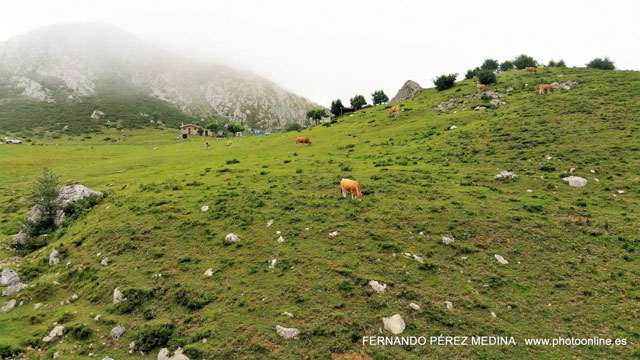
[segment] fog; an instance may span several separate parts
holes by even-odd
[[[220,63],[240,69],[252,71],[277,83],[284,88],[325,106],[340,97],[345,105],[354,94],[363,94],[369,101],[372,90],[383,89],[391,98],[407,79],[415,80],[425,87],[432,87],[431,79],[440,74],[458,72],[461,78],[467,69],[477,66],[487,57],[503,61],[525,52],[543,63],[562,58],[570,66],[582,66],[594,57],[609,56],[619,69],[640,69],[640,29],[636,19],[640,6],[637,1],[603,1],[593,4],[581,1],[536,1],[527,3],[510,1],[437,1],[305,1],[283,0],[185,1],[117,0],[102,1],[46,0],[0,1],[0,42],[45,25],[68,22],[105,22],[126,30],[139,38],[187,57]]]

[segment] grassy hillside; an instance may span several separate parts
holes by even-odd
[[[438,115],[436,107],[441,101],[474,93],[476,85],[466,80],[441,93],[429,88],[402,104],[404,111],[392,119],[384,105],[358,112],[328,127],[319,126],[301,133],[312,138],[313,146],[295,146],[294,133],[236,139],[229,149],[219,140],[207,151],[201,139],[175,140],[175,130],[124,130],[124,141],[116,144],[98,138],[58,140],[59,146],[1,146],[0,151],[0,241],[9,243],[30,205],[21,200],[44,165],[61,177],[111,194],[83,217],[48,237],[46,248],[29,253],[0,250],[0,257],[25,256],[17,270],[31,286],[12,297],[25,303],[0,317],[0,347],[6,352],[28,349],[28,358],[50,358],[56,350],[71,360],[91,353],[123,360],[140,356],[127,353],[130,340],[150,350],[154,359],[160,347],[184,347],[190,359],[329,359],[341,353],[366,359],[473,358],[491,359],[540,358],[639,358],[640,252],[640,72],[552,69],[533,75],[518,71],[500,75],[491,89],[504,94],[506,105],[493,109],[487,100],[475,100]],[[405,336],[472,335],[514,336],[517,346],[362,346],[362,336],[379,334],[383,318],[398,313],[405,319]],[[627,346],[524,346],[524,337],[626,338]],[[338,182],[345,176],[360,181],[364,196],[362,202],[341,199]],[[538,95],[535,83],[578,80],[572,90],[559,90],[547,96]],[[63,342],[41,343],[55,321],[70,329]],[[572,188],[562,180],[572,168],[589,182],[584,188]],[[285,340],[276,335],[275,325],[301,329],[299,340]],[[498,182],[493,176],[505,169],[519,174],[516,181]],[[57,266],[48,266],[48,255],[54,247],[66,255]],[[113,306],[111,293],[118,286],[129,300]],[[116,342],[108,334],[115,325],[123,325],[127,332]],[[373,279],[388,285],[385,294],[376,294],[368,284]],[[242,241],[231,245],[222,244],[225,234],[235,232]],[[423,257],[424,264],[402,256],[406,252]],[[471,111],[474,103],[487,105],[486,111]],[[442,235],[456,239],[452,245],[442,244]],[[503,266],[493,256],[501,255],[510,262]],[[60,304],[77,293],[78,301]],[[105,255],[110,259],[107,267],[99,264]],[[418,312],[408,306],[411,302],[421,305]],[[278,243],[278,230],[286,241]],[[34,303],[46,304],[33,311]],[[213,277],[203,275],[211,267]]]

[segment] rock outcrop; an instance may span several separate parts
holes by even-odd
[[[411,80],[407,80],[395,96],[391,99],[389,103],[392,104],[407,100],[417,95],[422,89],[420,85],[416,82]]]
[[[299,335],[300,331],[299,329],[293,328],[286,328],[279,325],[277,325],[276,328],[276,333],[280,336],[285,339],[290,339],[295,338]]]
[[[394,335],[398,335],[402,333],[405,329],[405,322],[400,314],[396,314],[390,317],[383,317],[383,321],[384,329],[394,334]]]

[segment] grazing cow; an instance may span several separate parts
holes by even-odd
[[[488,85],[482,84],[477,84],[477,90],[479,91],[483,90],[486,91],[488,89],[487,86]]]
[[[297,137],[296,138],[296,145],[301,144],[299,143],[311,145],[312,143],[308,136],[299,136]]]
[[[544,94],[546,90],[547,95],[548,94],[554,90],[552,86],[549,84],[540,84],[539,87],[539,94]]]
[[[544,65],[539,65],[538,64],[537,69],[544,69]]]
[[[390,116],[391,116],[395,114],[399,114],[400,110],[399,106],[395,105],[397,106],[393,106],[390,110],[390,114],[389,112]]]
[[[356,195],[361,202],[362,198],[362,194],[360,188],[360,186],[358,182],[350,179],[344,179],[344,177],[341,181],[341,189],[343,197],[344,198],[346,198],[347,191],[351,192],[351,196],[352,200],[354,200]]]
[[[230,140],[226,142],[226,146],[229,147],[234,143]]]
[[[537,71],[536,67],[525,67],[525,72],[528,72],[537,73]]]

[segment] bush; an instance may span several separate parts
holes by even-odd
[[[442,91],[450,88],[454,86],[456,78],[457,78],[458,74],[454,73],[455,74],[444,75],[438,76],[436,79],[432,80],[438,91]]]
[[[487,85],[496,83],[496,76],[494,72],[489,70],[481,70],[477,75],[479,83]]]
[[[566,66],[565,62],[561,59],[560,60],[556,62],[557,61],[551,60],[549,62],[548,67],[558,67],[565,68]]]
[[[471,70],[471,69],[467,71],[467,73],[465,75],[465,79],[471,79],[475,76],[476,76],[480,69],[476,67],[475,69]]]
[[[227,130],[232,133],[241,132],[245,130],[243,126],[241,124],[234,122],[229,122],[227,125]]]
[[[47,169],[49,168],[44,168],[42,176],[37,178],[31,190],[30,198],[34,204],[40,211],[40,215],[33,221],[28,221],[25,223],[26,227],[26,233],[31,237],[47,233],[55,229],[55,221],[58,211],[62,209],[58,198],[59,194],[58,188],[59,178]]]
[[[603,58],[596,58],[592,60],[588,63],[585,65],[589,68],[605,70],[615,70],[615,67],[614,62],[607,57]]]
[[[175,325],[172,323],[159,323],[161,324],[145,325],[134,334],[134,341],[136,345],[136,349],[144,352],[148,352],[158,347],[166,346],[175,331]]]
[[[523,69],[527,67],[533,67],[537,66],[537,63],[535,59],[531,57],[524,54],[517,56],[513,61],[513,65],[518,69]]]
[[[514,68],[514,65],[512,61],[507,60],[507,61],[502,62],[500,65],[500,70],[503,71],[507,71]]]
[[[481,70],[487,70],[494,71],[498,70],[499,64],[497,60],[491,59],[485,59],[483,63],[480,67]]]
[[[289,124],[284,128],[284,132],[299,131],[302,129],[301,125],[297,123],[294,122]]]
[[[78,324],[71,327],[70,327],[68,332],[69,336],[75,340],[85,340],[91,337],[92,333],[92,331],[90,327],[84,324]]]

